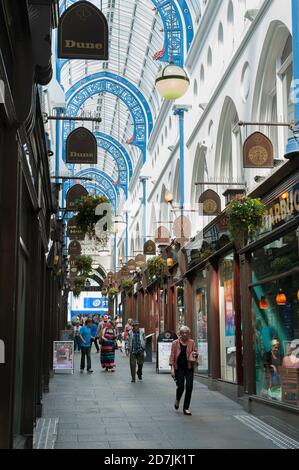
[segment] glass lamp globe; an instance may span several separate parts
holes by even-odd
[[[175,100],[180,98],[185,95],[188,89],[190,82],[189,78],[187,74],[184,69],[172,63],[170,63],[163,68],[158,75],[156,79],[156,87],[159,94],[164,98],[168,100]]]

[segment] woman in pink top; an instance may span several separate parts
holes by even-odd
[[[197,358],[197,354],[194,341],[190,337],[190,329],[186,326],[181,326],[179,333],[179,339],[173,341],[169,363],[171,367],[171,374],[177,385],[175,409],[179,409],[179,403],[185,388],[185,379],[186,381],[186,388],[183,411],[185,415],[191,416],[189,409],[193,387],[194,368]]]

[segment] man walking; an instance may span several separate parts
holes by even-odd
[[[92,344],[94,343],[97,353],[99,353],[100,349],[99,349],[97,333],[98,325],[95,321],[94,318],[91,323],[91,334],[93,339],[91,339],[91,347],[92,349]]]
[[[91,366],[91,358],[90,354],[91,346],[91,339],[95,339],[92,337],[91,330],[91,320],[86,320],[85,322],[85,326],[82,326],[80,330],[81,348],[81,361],[80,370],[81,374],[84,370],[85,366],[85,355],[87,358],[87,372],[92,373]]]
[[[132,383],[136,381],[136,362],[138,366],[137,375],[140,381],[142,379],[142,370],[144,362],[144,356],[145,346],[146,342],[144,333],[139,330],[139,323],[136,319],[132,323],[132,330],[128,334],[126,342],[126,351],[127,357],[130,353],[130,366],[132,379]]]

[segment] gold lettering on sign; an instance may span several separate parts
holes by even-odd
[[[73,40],[65,40],[65,48],[69,48],[86,49],[95,49],[99,50],[103,49],[103,44],[101,43],[91,43],[77,42]]]
[[[296,190],[294,193],[294,206],[296,211],[299,211],[299,190]]]
[[[70,152],[70,156],[73,157],[89,158],[93,158],[94,156],[94,154],[92,153],[84,153],[74,152]]]
[[[274,208],[275,216],[275,222],[276,224],[280,222],[281,221],[280,208],[280,204],[275,204]]]

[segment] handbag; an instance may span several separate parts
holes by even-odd
[[[193,364],[197,364],[198,362],[198,353],[196,351],[192,351],[189,356],[188,361],[189,361]]]
[[[114,343],[113,349],[115,350],[118,350],[119,349],[117,340],[115,338]]]

